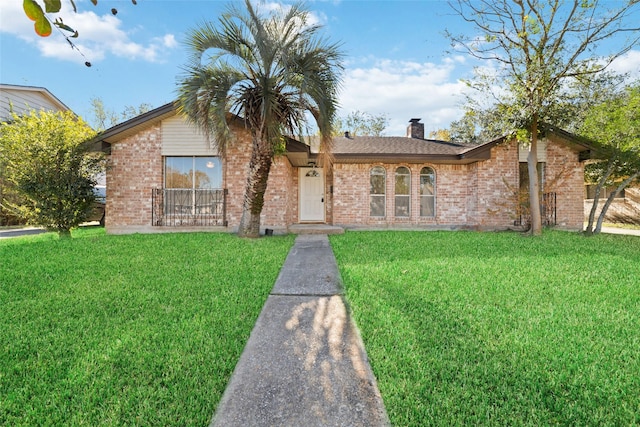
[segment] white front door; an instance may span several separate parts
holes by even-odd
[[[299,222],[325,222],[325,203],[324,178],[323,169],[317,168],[299,168]]]

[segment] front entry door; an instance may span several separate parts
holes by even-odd
[[[325,209],[324,178],[323,169],[317,168],[299,168],[299,222],[325,222]]]

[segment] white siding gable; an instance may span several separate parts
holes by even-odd
[[[210,148],[210,143],[202,132],[193,125],[189,124],[180,114],[161,121],[162,139],[162,156],[214,156],[219,152],[215,149]]]
[[[538,158],[538,162],[547,162],[546,148],[547,150],[547,139],[538,139],[538,148],[537,152]],[[527,159],[529,151],[529,146],[521,144],[519,146],[519,162],[527,162]]]
[[[4,121],[10,119],[12,111],[19,115],[21,115],[31,110],[58,111],[62,111],[67,110],[64,105],[50,98],[44,91],[44,89],[32,88],[18,88],[3,85],[0,89],[0,120]]]

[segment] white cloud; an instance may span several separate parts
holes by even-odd
[[[453,77],[456,64],[463,62],[459,57],[452,60],[445,60],[441,63],[398,61],[383,59],[375,60],[372,65],[358,67],[351,64],[345,71],[343,90],[340,97],[341,107],[341,116],[357,110],[375,115],[385,114],[390,122],[384,134],[404,136],[409,119],[420,117],[425,124],[425,132],[448,127],[451,121],[459,119],[462,115],[461,104],[464,100],[463,93],[467,90],[467,86]]]
[[[66,60],[83,62],[88,58],[92,62],[97,62],[109,55],[127,58],[133,60],[142,60],[152,62],[160,62],[165,52],[176,47],[177,43],[173,34],[167,34],[153,39],[145,43],[136,42],[131,39],[130,34],[122,28],[122,21],[113,15],[107,14],[100,16],[91,11],[80,11],[76,13],[71,12],[62,14],[65,24],[79,32],[79,38],[71,40],[86,58],[85,60],[76,50],[70,49],[70,45],[60,32],[54,27],[51,36],[43,38],[35,34],[32,22],[26,16],[19,1],[5,1],[2,5],[2,12],[0,16],[0,31],[12,34],[31,44],[35,45],[43,56]],[[51,15],[50,19],[55,19],[56,15]]]
[[[258,13],[268,15],[272,13],[286,13],[291,9],[291,5],[276,1],[253,0],[252,2],[254,7]],[[314,11],[309,11],[307,18],[307,25],[311,26],[318,25],[324,25],[328,20],[325,14]]]
[[[170,48],[174,48],[178,46],[178,43],[173,34],[167,34],[160,39],[162,39],[162,43],[165,47]]]
[[[632,79],[636,79],[640,78],[640,50],[631,50],[615,60],[611,65],[610,68],[614,72],[622,74],[625,73],[629,73]]]

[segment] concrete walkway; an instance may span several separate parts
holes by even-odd
[[[290,251],[272,291],[258,319],[215,414],[210,426],[369,426],[390,426],[389,421],[357,329],[343,301],[341,282],[335,258],[326,235],[299,235]]]
[[[613,227],[602,227],[601,232],[603,233],[616,234],[629,235],[640,236],[640,230],[634,229],[617,228]]]

